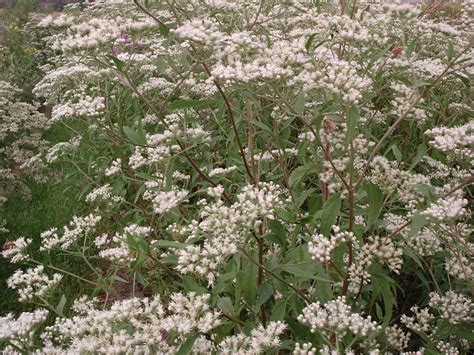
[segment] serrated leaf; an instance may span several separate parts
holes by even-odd
[[[233,307],[231,299],[228,297],[222,297],[224,298],[219,298],[218,302],[217,300],[217,305],[223,312],[228,313],[232,313],[233,311]]]
[[[286,313],[286,300],[283,300],[283,299],[279,301],[275,303],[276,304],[272,307],[272,311],[270,317],[270,321],[274,321],[283,320]]]
[[[325,282],[333,282],[330,280],[319,276],[316,268],[316,264],[309,265],[307,264],[298,265],[294,264],[288,265],[279,265],[278,268],[284,271],[299,277],[307,279],[324,281]]]
[[[172,102],[168,105],[168,109],[173,110],[187,108],[203,108],[211,106],[216,103],[215,102],[214,100],[176,100]]]
[[[60,300],[58,303],[58,304],[55,309],[58,314],[63,314],[64,307],[66,303],[67,300],[65,295],[63,293]]]
[[[270,220],[268,224],[273,235],[274,235],[277,242],[279,244],[284,248],[286,247],[287,241],[287,237],[288,233],[282,224],[278,221],[274,220]]]
[[[427,146],[424,144],[420,144],[417,148],[417,152],[415,157],[413,159],[408,170],[411,170],[421,161],[425,154],[427,150]]]
[[[294,109],[296,113],[300,116],[303,114],[305,106],[305,95],[304,91],[300,91],[297,96],[295,102]]]
[[[360,118],[360,113],[358,108],[356,105],[352,104],[349,109],[348,111],[347,118],[347,128],[346,141],[346,145],[350,144],[354,139],[356,135],[356,130],[357,124]]]
[[[264,283],[259,287],[258,292],[258,298],[256,304],[256,309],[258,310],[264,304],[268,301],[273,294],[273,287],[268,283]]]
[[[123,70],[125,66],[125,62],[121,60],[116,57],[112,56],[110,56],[108,57],[112,60],[119,71],[123,71]]]
[[[153,246],[159,247],[172,248],[185,249],[188,245],[189,244],[181,243],[176,241],[162,240],[156,240],[153,244]]]
[[[328,236],[339,214],[341,205],[341,200],[339,194],[333,194],[323,205],[321,221],[320,232],[324,235]]]
[[[185,355],[190,354],[193,346],[195,342],[198,337],[198,335],[193,335],[189,337],[188,337],[186,341],[183,343],[182,344],[176,354],[177,355]]]
[[[192,276],[185,275],[181,278],[183,278],[184,287],[186,291],[196,292],[198,294],[202,294],[207,292],[206,288],[201,286]]]
[[[366,187],[368,202],[367,218],[366,229],[368,230],[377,220],[380,214],[383,200],[383,194],[381,190],[372,183],[368,182]]]
[[[402,161],[403,157],[402,153],[401,152],[396,144],[393,144],[391,148],[392,148],[392,151],[397,161]]]
[[[300,166],[293,170],[290,175],[288,182],[291,188],[297,188],[312,171],[314,174],[314,167],[311,163],[311,165],[306,165]]]
[[[415,213],[412,219],[409,232],[408,233],[408,237],[410,238],[412,237],[422,230],[422,228],[428,224],[428,222],[425,217],[424,217],[418,213]]]
[[[134,130],[131,128],[127,126],[123,126],[123,130],[125,135],[131,142],[136,144],[143,145],[146,143],[145,136],[139,132]]]
[[[248,304],[255,305],[257,292],[256,285],[258,270],[257,266],[247,260],[243,262],[243,266],[240,281],[242,284],[242,290],[244,298]]]
[[[308,52],[311,47],[312,43],[316,35],[316,33],[314,33],[310,35],[307,40],[305,44],[305,47]]]
[[[451,62],[455,55],[454,47],[451,39],[448,44],[447,52],[447,56],[448,62]]]

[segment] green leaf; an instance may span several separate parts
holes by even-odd
[[[275,304],[272,308],[272,312],[270,317],[270,321],[274,321],[283,320],[286,313],[286,300],[283,300],[283,299],[275,303]]]
[[[63,293],[61,297],[61,298],[58,304],[55,309],[57,313],[62,315],[63,313],[64,307],[66,303],[67,300],[65,295]]]
[[[183,278],[184,287],[186,291],[190,291],[195,292],[198,294],[202,294],[207,292],[207,289],[199,284],[193,277],[188,275],[185,275],[181,278]]]
[[[421,269],[423,269],[423,266],[420,259],[419,258],[412,250],[408,248],[404,248],[403,253],[404,251],[404,254],[411,258],[420,268]]]
[[[187,108],[202,108],[211,106],[216,103],[215,102],[214,100],[207,99],[209,100],[176,100],[170,103],[168,106],[169,109],[172,110]]]
[[[193,346],[195,342],[198,337],[198,335],[191,335],[191,336],[187,338],[187,339],[180,347],[176,354],[177,355],[185,355],[190,354]]]
[[[153,244],[153,246],[161,247],[166,248],[172,248],[185,249],[188,245],[189,244],[181,243],[176,241],[162,240],[156,240]]]
[[[280,265],[277,267],[282,269],[281,270],[302,278],[314,280],[318,280],[326,282],[332,282],[331,280],[318,276],[317,267],[317,263],[309,264],[305,263],[300,265],[294,264]]]
[[[119,71],[123,71],[123,70],[125,66],[125,62],[121,60],[116,57],[112,56],[110,56],[108,57],[112,60]]]
[[[460,337],[465,339],[472,343],[474,343],[474,332],[468,330],[458,329],[460,330],[456,330],[455,333],[457,335]]]
[[[313,41],[316,35],[316,33],[314,33],[309,36],[307,42],[306,40],[305,47],[308,52],[311,47]]]
[[[329,235],[330,232],[339,214],[341,205],[341,200],[339,194],[333,194],[325,203],[323,206],[320,231],[324,235]]]
[[[242,271],[240,281],[242,284],[242,290],[244,298],[248,304],[253,305],[255,304],[257,291],[256,286],[257,276],[258,270],[257,266],[247,260],[243,262]]]
[[[155,65],[156,63],[156,71],[158,75],[162,75],[163,74],[165,70],[167,65],[163,58],[159,57],[156,60]]]
[[[258,310],[264,304],[268,301],[273,294],[273,287],[268,283],[264,283],[259,287],[258,292],[258,298],[256,304],[256,309]]]
[[[293,170],[290,175],[288,182],[291,188],[298,188],[301,184],[306,178],[308,176],[311,174],[315,174],[315,165],[311,163],[306,165],[300,166]]]
[[[123,130],[125,135],[131,142],[135,144],[144,145],[146,142],[145,136],[139,132],[134,130],[131,128],[127,126],[123,126]]]
[[[393,144],[391,148],[392,148],[392,151],[397,161],[402,161],[403,157],[402,153],[401,152],[397,146],[396,144]]]
[[[383,200],[383,194],[381,190],[372,183],[368,182],[366,186],[367,195],[368,199],[368,205],[369,205],[367,213],[367,225],[366,230],[368,230],[377,220],[380,214]]]
[[[395,301],[394,296],[390,288],[390,282],[384,278],[377,276],[372,272],[373,279],[372,284],[373,288],[378,290],[382,296],[382,299],[384,303],[384,312],[383,323],[388,324],[392,316],[392,312]]]
[[[224,298],[219,298],[218,302],[217,300],[217,305],[223,312],[228,314],[233,312],[233,306],[230,297],[222,297]]]
[[[296,112],[298,116],[301,116],[303,114],[305,106],[305,95],[304,91],[300,91],[296,98],[295,103],[294,109]]]
[[[411,223],[410,230],[408,233],[408,238],[412,237],[422,230],[422,228],[428,224],[428,223],[427,219],[418,213],[420,212],[416,212],[413,217]]]
[[[421,161],[425,154],[427,150],[427,146],[426,145],[422,143],[417,147],[417,151],[416,155],[413,160],[408,169],[409,170],[411,170]]]
[[[159,27],[160,35],[161,33],[164,37],[168,37],[170,31],[169,30],[166,26],[161,23],[160,22]]]
[[[350,144],[354,139],[356,135],[356,130],[357,124],[360,118],[360,113],[358,107],[355,105],[353,103],[349,109],[347,117],[347,130],[346,141],[346,145]]]
[[[447,56],[448,62],[451,62],[454,57],[455,54],[454,47],[451,39],[448,44],[447,52]]]
[[[277,242],[280,245],[284,248],[286,248],[287,241],[288,237],[288,232],[280,222],[276,220],[270,220],[268,224],[273,235],[274,235]]]

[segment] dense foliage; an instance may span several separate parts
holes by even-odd
[[[38,235],[22,235],[4,244],[2,255],[19,266],[6,282],[25,306],[24,312],[0,317],[0,341],[5,353],[291,353],[298,354],[365,353],[468,353],[473,345],[473,248],[470,208],[474,135],[471,104],[472,48],[472,5],[422,6],[341,1],[337,4],[320,1],[202,0],[152,1],[98,0],[65,7],[66,11],[46,16],[32,15],[25,27],[35,45],[35,62],[28,63],[34,101],[28,101],[19,88],[15,68],[23,65],[9,62],[9,75],[0,84],[0,157],[3,201],[17,191],[53,178],[75,190],[79,204],[69,224],[52,226]],[[69,133],[61,142],[47,140],[46,132],[59,126]],[[64,290],[71,278],[87,286],[71,298]],[[82,268],[70,270],[61,261],[77,258]]]

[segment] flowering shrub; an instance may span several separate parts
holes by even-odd
[[[469,200],[471,195],[474,132],[470,99],[472,6],[467,2],[447,17],[432,7],[395,4],[369,5],[362,2],[341,1],[338,5],[319,1],[196,0],[152,1],[98,0],[32,21],[50,51],[33,94],[53,111],[45,117],[29,104],[24,110],[2,115],[2,122],[24,129],[62,125],[72,133],[68,141],[37,143],[35,154],[24,158],[26,166],[72,165],[82,182],[77,196],[88,205],[68,223],[6,243],[2,255],[13,262],[30,267],[16,271],[6,282],[25,301],[39,306],[36,310],[0,317],[0,341],[7,353],[269,353],[320,354],[341,353],[468,353],[472,345],[473,250]],[[31,256],[32,247],[47,255],[58,254],[82,260],[87,271],[69,272],[58,264],[43,263]],[[62,274],[78,279],[92,290],[74,300],[61,297]],[[8,90],[0,90],[3,100],[11,100]],[[3,154],[20,149],[9,143]]]

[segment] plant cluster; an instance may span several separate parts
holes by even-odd
[[[0,136],[6,143],[0,157],[39,172],[71,165],[82,182],[76,194],[85,205],[65,226],[56,225],[38,235],[23,236],[4,245],[2,255],[21,267],[6,281],[22,301],[36,305],[35,309],[0,317],[0,341],[6,353],[199,353],[250,354],[269,353],[320,354],[357,353],[468,353],[473,345],[473,248],[470,210],[474,133],[470,97],[472,69],[472,5],[467,1],[446,17],[430,8],[404,4],[370,4],[342,0],[339,4],[321,1],[203,0],[152,1],[99,0],[66,6],[64,12],[33,19],[28,25],[43,36],[46,60],[33,90],[36,100],[52,114],[40,114],[40,105],[14,101],[12,85],[0,82]],[[34,258],[31,249],[38,248],[46,256],[57,254],[81,260],[87,271],[71,272],[54,263]],[[91,292],[68,300],[59,289],[67,276],[90,286]],[[61,142],[45,142],[39,134],[56,125],[66,127],[71,137]],[[34,145],[34,153],[23,146]]]

